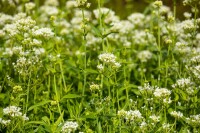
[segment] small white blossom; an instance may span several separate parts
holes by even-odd
[[[183,117],[183,113],[179,111],[173,111],[170,113],[173,117],[178,118],[182,118]]]
[[[153,122],[156,123],[160,121],[160,116],[152,115],[148,118],[152,119]]]
[[[19,107],[14,106],[10,106],[8,107],[3,109],[3,114],[8,115],[13,117],[18,116],[22,116],[22,113],[20,112],[21,108]]]
[[[98,57],[102,62],[109,63],[115,63],[116,61],[116,56],[114,54],[108,53],[102,53],[104,54],[100,54]]]
[[[140,60],[142,62],[146,62],[150,59],[152,58],[152,53],[150,51],[146,50],[139,52],[137,56]]]
[[[35,3],[31,2],[27,3],[25,5],[26,10],[29,11],[35,8],[36,4],[35,6]]]
[[[160,98],[164,98],[170,95],[171,93],[171,91],[165,88],[156,88],[153,94],[154,94],[155,97]]]
[[[43,37],[49,39],[47,38],[51,38],[55,35],[54,34],[50,28],[43,28],[39,29],[33,32],[33,35],[39,37]]]
[[[78,128],[78,123],[77,122],[67,121],[66,121],[62,127],[62,128],[61,132],[64,133],[70,133],[74,131]]]

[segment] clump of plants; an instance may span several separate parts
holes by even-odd
[[[27,0],[2,0],[0,3],[2,10],[0,14],[0,110],[0,132],[11,133],[19,132],[24,133],[30,132],[65,133],[77,132],[82,133],[127,133],[136,132],[140,133],[177,132],[183,133],[200,132],[200,110],[198,106],[200,103],[200,81],[200,35],[199,28],[200,24],[199,9],[200,2],[197,0],[183,0],[183,4],[192,8],[184,13],[185,19],[181,20],[177,18],[176,5],[176,0],[173,0],[173,8],[166,7],[161,0],[152,1],[146,9],[144,13],[134,12],[123,20],[112,10],[103,6],[104,0],[97,0],[95,9],[90,8],[91,4],[88,0],[69,0],[65,1],[51,0],[47,0],[42,2],[38,0],[31,1]],[[8,15],[7,9],[12,9]]]

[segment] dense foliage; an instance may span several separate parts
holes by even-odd
[[[37,0],[30,2],[27,0],[2,0],[0,3],[4,11],[8,7],[13,7],[16,11],[11,15],[4,13],[0,13],[0,126],[0,132],[7,133],[30,133],[34,132],[43,133],[68,133],[72,132],[99,133],[132,133],[155,133],[162,132],[166,133],[177,132],[183,133],[200,132],[200,94],[200,35],[199,30],[200,20],[198,13],[199,0],[183,0],[183,5],[191,6],[191,10],[184,12],[185,19],[180,21],[177,17],[176,8],[176,0],[173,0],[173,10],[163,4],[162,1],[154,1],[145,9],[144,13],[135,12],[131,14],[124,20],[117,16],[113,10],[103,7],[103,0],[97,0],[98,6],[96,9],[90,9],[91,4],[85,0],[70,0],[66,1],[46,0],[42,4]],[[59,6],[64,3],[65,5]]]

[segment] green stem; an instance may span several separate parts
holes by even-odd
[[[83,41],[82,45],[84,46],[84,54],[85,52],[84,59],[84,83],[82,92],[82,96],[84,96],[85,92],[86,84],[86,77],[87,79],[86,75],[87,61],[87,57],[86,52],[87,54],[86,43],[86,33],[87,35],[86,30],[84,25],[83,32]],[[83,8],[82,9],[83,24],[85,25],[85,16]]]
[[[60,66],[61,74],[64,86],[65,91],[67,87],[66,86],[65,78],[64,75],[62,62],[60,62]],[[61,90],[61,94],[62,96],[62,92]]]
[[[57,81],[56,83],[56,77],[54,73],[54,87],[56,95],[56,100],[58,108],[58,110],[61,116],[61,113],[62,115],[59,103],[60,99],[59,94],[58,96],[57,83],[56,85]]]
[[[28,107],[29,98],[30,86],[31,76],[31,72],[28,80],[27,91],[26,105],[25,112],[26,113],[27,113]],[[26,82],[26,78],[25,77],[24,82]]]

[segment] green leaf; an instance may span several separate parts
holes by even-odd
[[[50,100],[46,100],[48,101],[43,101],[34,105],[30,107],[29,107],[28,111],[29,111],[35,108],[46,104],[52,101]]]
[[[98,124],[97,130],[99,130],[96,132],[101,133],[102,133],[102,129],[100,121]]]
[[[82,96],[75,94],[68,94],[64,96],[63,96],[61,100],[61,101],[65,99],[69,99],[78,98],[82,97]]]
[[[48,117],[47,116],[43,116],[45,117],[42,117],[42,120],[46,123],[50,125],[50,121]]]
[[[60,124],[63,119],[64,111],[63,111],[61,115],[59,117],[55,123],[56,128],[59,124]]]
[[[87,69],[84,71],[88,74],[98,74],[98,71],[91,69]]]
[[[179,95],[176,93],[174,93],[175,97],[174,100],[175,102],[179,100]]]
[[[44,125],[46,126],[47,125],[45,122],[41,121],[29,121],[31,122],[26,122],[25,125],[26,126],[30,124],[33,125],[31,124]]]

